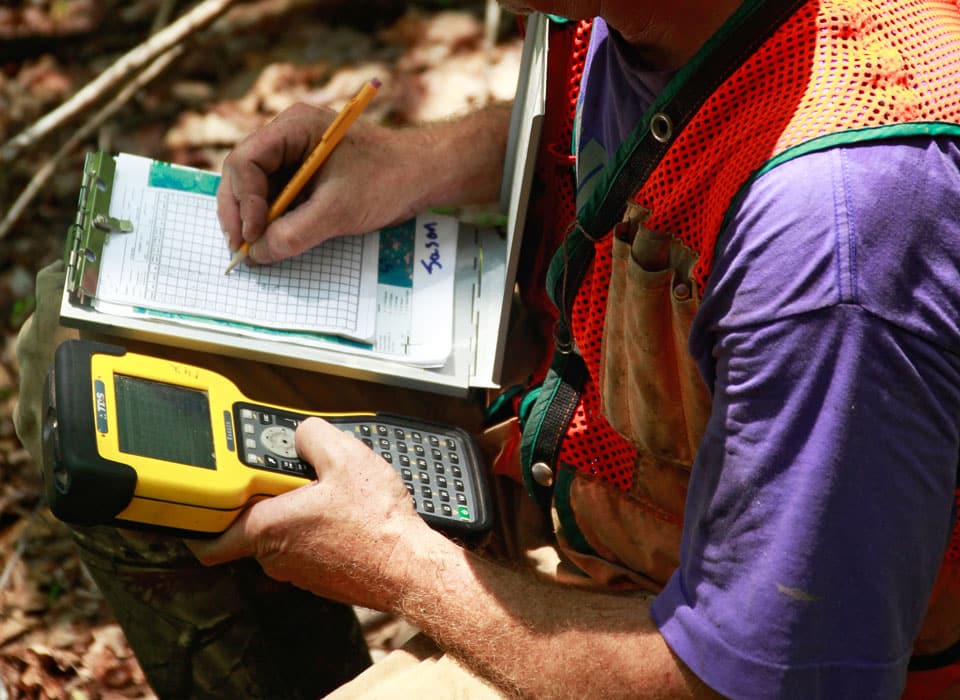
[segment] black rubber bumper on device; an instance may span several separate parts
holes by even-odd
[[[124,355],[126,350],[117,346],[86,341],[67,340],[57,348],[54,363],[47,376],[44,394],[42,436],[44,492],[51,510],[56,517],[67,522],[80,525],[107,524],[129,505],[134,493],[137,476],[132,466],[103,459],[97,451],[96,440],[97,431],[90,361],[93,354]]]

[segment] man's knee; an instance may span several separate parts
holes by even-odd
[[[19,369],[19,385],[18,400],[14,412],[14,423],[18,438],[38,464],[40,457],[40,434],[42,402],[42,394],[47,373],[52,363],[56,347],[66,339],[77,336],[76,331],[62,327],[59,322],[59,309],[65,274],[64,264],[59,261],[39,271],[36,286],[36,308],[33,314],[22,326],[16,341],[16,353]]]

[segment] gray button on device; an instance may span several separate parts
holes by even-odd
[[[532,465],[531,470],[532,477],[537,484],[545,487],[549,487],[553,485],[554,477],[554,473],[550,466],[543,462],[537,462]]]

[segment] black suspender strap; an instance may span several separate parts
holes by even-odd
[[[521,457],[523,480],[528,493],[545,509],[550,505],[557,468],[560,446],[567,427],[578,405],[587,373],[582,357],[573,353],[558,353],[541,387],[540,392],[527,420],[521,445]],[[535,478],[533,466],[540,464],[554,476],[548,480]]]
[[[677,75],[645,114],[631,136],[626,156],[617,156],[624,161],[616,176],[606,188],[599,186],[595,197],[583,208],[580,227],[574,233],[596,240],[605,235],[622,219],[626,203],[660,163],[673,143],[674,137],[684,129],[714,92],[808,0],[747,0],[719,31]]]

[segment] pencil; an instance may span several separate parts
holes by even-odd
[[[321,139],[272,204],[267,215],[267,226],[282,214],[292,201],[325,161],[352,124],[369,103],[381,85],[380,80],[374,79],[364,85],[356,96],[348,102],[322,135]],[[230,261],[225,271],[225,275],[246,258],[251,244],[245,240]]]

